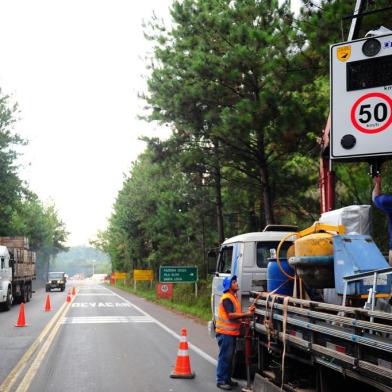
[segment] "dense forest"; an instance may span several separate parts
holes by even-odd
[[[172,2],[171,10],[172,23],[166,24],[155,16],[145,26],[145,37],[154,44],[154,53],[147,60],[147,90],[142,96],[147,107],[143,119],[170,127],[170,139],[145,138],[146,149],[132,165],[117,196],[107,230],[98,234],[96,244],[111,256],[114,270],[128,270],[165,264],[199,265],[204,275],[207,250],[217,246],[223,239],[243,232],[258,231],[270,223],[295,224],[304,229],[318,219],[320,212],[319,177],[320,140],[329,112],[329,45],[346,40],[350,22],[344,16],[352,14],[355,0],[334,0],[304,3],[299,14],[293,14],[289,1],[267,0],[184,0]],[[335,164],[333,168],[336,173],[336,208],[353,204],[370,204],[372,184],[367,163]],[[386,220],[382,213],[374,211],[374,229],[376,238],[384,251],[387,247]],[[368,31],[381,25],[391,27],[386,14],[368,16],[362,27],[361,38]],[[392,190],[391,166],[385,162],[383,169],[384,191]],[[378,7],[388,4],[380,0]]]
[[[43,277],[48,270],[50,262],[57,253],[65,249],[65,243],[68,233],[53,204],[44,204],[38,197],[20,177],[17,162],[18,154],[17,147],[28,144],[16,134],[14,128],[20,111],[10,96],[4,94],[0,91],[0,215],[0,236],[25,236],[29,238],[30,248],[37,252],[38,276]]]

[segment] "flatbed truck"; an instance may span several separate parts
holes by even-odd
[[[13,303],[29,302],[32,296],[32,283],[36,276],[36,253],[29,249],[28,239],[24,237],[0,237],[0,306],[8,311]]]

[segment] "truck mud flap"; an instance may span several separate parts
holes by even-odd
[[[277,386],[266,379],[259,374],[257,372],[254,379],[253,392],[281,392],[281,388]]]

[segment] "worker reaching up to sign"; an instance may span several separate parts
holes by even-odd
[[[216,321],[216,336],[219,348],[217,371],[217,387],[224,390],[231,390],[233,386],[237,386],[239,384],[231,379],[233,358],[235,351],[236,343],[236,339],[240,334],[240,324],[242,318],[251,317],[253,316],[255,308],[254,306],[249,307],[249,312],[245,313],[242,312],[240,303],[236,295],[239,288],[236,275],[225,278],[223,282],[223,294],[220,300],[218,311],[218,317]]]
[[[378,175],[373,178],[374,184],[374,188],[372,194],[372,199],[375,206],[383,211],[387,214],[388,222],[389,251],[389,263],[392,267],[392,195],[383,194],[381,193],[382,183],[381,177],[382,176]]]

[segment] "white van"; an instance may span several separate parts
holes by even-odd
[[[220,298],[223,293],[223,281],[225,277],[236,275],[238,280],[239,290],[237,294],[242,306],[243,311],[247,311],[249,304],[249,295],[250,291],[266,291],[267,267],[271,248],[276,250],[281,240],[290,233],[298,231],[296,226],[268,225],[263,232],[257,232],[242,234],[228,239],[221,245],[217,259],[212,285],[212,312],[216,318]],[[279,258],[285,258],[288,248],[291,244],[292,239],[290,239],[282,246]]]
[[[227,277],[236,275],[238,280],[239,288],[237,295],[243,311],[246,312],[249,305],[249,295],[251,291],[267,291],[267,267],[271,249],[277,250],[279,243],[291,233],[298,231],[297,226],[283,225],[267,225],[263,232],[257,232],[242,234],[225,240],[221,246],[218,255],[214,252],[209,252],[209,271],[214,274],[212,285],[211,306],[213,317],[208,327],[212,335],[217,314],[217,310],[220,299],[223,293],[223,280]],[[281,258],[285,258],[289,247],[294,239],[294,236],[289,238],[282,246],[279,256]],[[243,357],[242,351],[243,345],[240,338],[237,341],[237,351],[239,357]],[[211,264],[215,263],[215,268]]]

